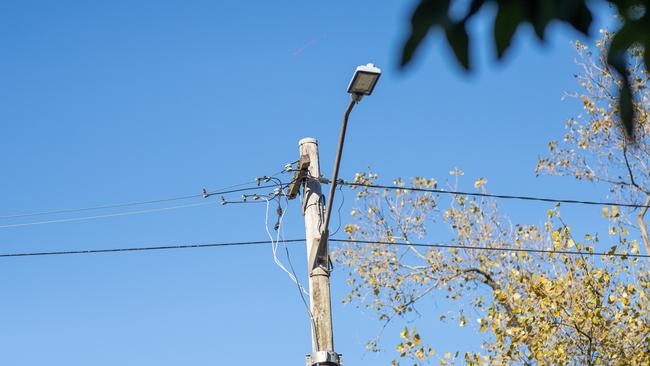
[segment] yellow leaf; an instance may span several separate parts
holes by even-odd
[[[415,334],[413,338],[413,344],[414,346],[418,346],[420,343],[421,338],[420,338],[419,334]]]
[[[481,189],[486,183],[487,185],[488,180],[485,178],[478,178],[474,183],[474,187],[477,189]]]

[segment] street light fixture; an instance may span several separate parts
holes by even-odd
[[[352,79],[349,84],[348,88],[348,92],[360,100],[363,95],[371,95],[378,80],[381,75],[381,70],[370,63],[370,64],[358,66],[356,69]]]
[[[337,184],[339,167],[341,158],[347,125],[349,116],[354,106],[361,100],[363,96],[371,95],[381,74],[381,70],[370,63],[363,65],[357,67],[348,87],[348,91],[351,95],[351,99],[345,111],[342,125],[334,168],[330,184],[330,191],[327,200],[327,204],[324,223],[321,238],[321,242],[326,242],[329,234],[328,230],[334,199],[335,191]]]

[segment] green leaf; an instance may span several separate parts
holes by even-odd
[[[485,3],[485,0],[474,0],[471,4],[468,12],[463,19],[463,22],[465,22],[475,15]]]
[[[580,1],[572,12],[568,14],[567,20],[575,29],[586,35],[590,34],[589,33],[589,29],[593,20],[593,18],[590,9],[586,5],[584,1]]]
[[[495,18],[494,27],[494,38],[498,59],[502,58],[506,50],[510,47],[511,41],[519,25],[524,20],[524,10],[519,1],[501,1],[499,5],[497,14]]]
[[[411,31],[403,47],[402,54],[399,66],[403,67],[410,63],[415,53],[432,28],[445,24],[449,21],[448,14],[451,0],[421,0],[419,4],[416,8],[411,18]]]
[[[545,36],[545,29],[556,10],[555,5],[555,1],[545,0],[536,0],[534,1],[528,1],[526,7],[528,10],[528,19],[533,26],[533,28],[539,40],[543,41]]]
[[[469,37],[463,22],[452,25],[446,28],[446,35],[448,43],[454,52],[456,58],[466,71],[470,69],[469,48]]]

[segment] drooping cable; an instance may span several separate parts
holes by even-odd
[[[265,198],[266,202],[265,223],[265,229],[268,235],[271,242],[273,257],[275,264],[286,273],[289,277],[295,284],[299,286],[300,290],[308,296],[308,292],[302,287],[297,279],[282,263],[279,259],[277,255],[277,251],[280,233],[279,229],[275,239],[271,233],[268,225],[269,209],[271,200]],[[279,225],[281,225],[285,212],[281,212],[278,221]]]
[[[342,225],[342,216],[341,211],[345,202],[345,196],[341,186],[338,186],[341,197],[341,202],[339,206],[337,211],[338,219],[338,224],[337,229],[332,233],[328,235],[333,236],[337,234],[340,229]]]
[[[292,263],[291,256],[286,242],[284,236],[284,232],[285,226],[283,221],[279,226],[278,231],[280,235],[285,251],[286,259],[292,274],[294,278],[296,278],[295,284],[296,284],[298,292],[302,301],[304,305],[312,326],[312,331],[313,339],[316,345],[316,349],[320,349],[320,345],[318,337],[317,329],[315,320],[305,296],[306,295],[308,296],[297,275],[294,267]],[[279,197],[279,204],[283,196],[286,201],[286,205],[284,211],[285,214],[288,210],[289,200],[285,194]]]

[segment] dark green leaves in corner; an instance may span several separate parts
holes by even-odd
[[[403,47],[400,64],[403,68],[410,63],[419,47],[430,31],[437,29],[443,30],[449,45],[453,51],[456,59],[465,70],[470,71],[472,65],[469,50],[470,41],[465,24],[487,3],[496,4],[497,10],[494,25],[493,41],[498,59],[501,60],[509,48],[520,25],[525,24],[531,25],[540,41],[544,41],[547,26],[554,21],[559,21],[588,36],[593,18],[591,10],[587,6],[587,0],[471,0],[465,14],[456,20],[449,15],[453,0],[420,0],[411,17],[411,31]],[[619,110],[622,126],[629,138],[634,139],[634,115],[633,100],[634,92],[626,74],[625,56],[628,49],[635,45],[642,45],[646,50],[650,50],[650,0],[609,0],[608,2],[617,8],[622,22],[622,27],[613,39],[608,56],[608,61],[620,74],[622,81]],[[650,52],[645,52],[645,66],[650,66]]]

